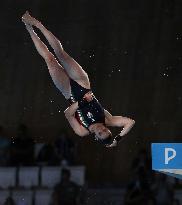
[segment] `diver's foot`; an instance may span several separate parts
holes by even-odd
[[[40,22],[36,19],[30,15],[28,11],[26,11],[24,15],[22,17],[22,21],[26,24],[28,24],[32,26],[37,26]]]

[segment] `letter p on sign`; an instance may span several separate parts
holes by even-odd
[[[176,150],[172,148],[165,148],[165,164],[168,164],[170,160],[174,159],[176,156]],[[170,156],[169,157],[169,152],[172,152],[172,155]]]

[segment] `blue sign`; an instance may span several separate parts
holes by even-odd
[[[169,175],[173,175],[180,178],[182,177],[182,143],[152,143],[152,169],[155,170],[162,172],[168,173]]]

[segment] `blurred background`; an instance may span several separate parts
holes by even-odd
[[[83,204],[94,205],[133,205],[137,204],[146,205],[179,205],[182,200],[182,184],[179,180],[151,171],[151,151],[150,147],[152,142],[182,142],[182,95],[181,91],[182,81],[182,1],[178,0],[118,0],[114,1],[100,0],[53,0],[7,0],[1,2],[0,13],[0,136],[0,204],[32,205],[79,205]],[[115,149],[107,149],[96,142],[90,137],[81,138],[75,135],[65,119],[63,111],[67,108],[68,104],[51,80],[46,65],[37,52],[20,18],[27,9],[61,40],[64,48],[86,71],[89,75],[93,92],[105,108],[115,115],[127,116],[135,120],[136,124],[123,142]],[[41,39],[48,44],[41,34],[36,30]],[[113,128],[113,133],[117,134],[119,130]]]

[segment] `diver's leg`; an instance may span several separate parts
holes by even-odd
[[[81,85],[87,88],[90,88],[90,84],[89,79],[87,74],[77,62],[70,56],[65,52],[59,40],[48,30],[37,20],[29,15],[28,11],[27,13],[25,13],[23,17],[26,22],[37,27],[43,34],[48,41],[51,46],[54,50],[55,53],[61,64],[64,68],[69,76],[71,78],[76,81]]]
[[[48,69],[53,81],[58,89],[60,90],[67,100],[68,99],[69,99],[71,91],[70,85],[69,78],[67,74],[60,64],[57,61],[54,56],[48,49],[46,46],[40,39],[34,31],[31,25],[25,24],[28,31],[38,52],[44,59],[48,67]]]

